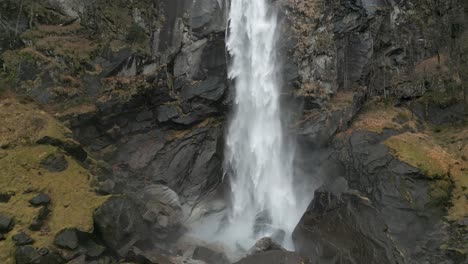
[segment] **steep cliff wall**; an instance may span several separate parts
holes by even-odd
[[[226,72],[225,36],[226,22],[224,0],[136,0],[132,1],[88,0],[0,0],[0,108],[10,111],[12,104],[20,117],[31,118],[33,112],[44,111],[34,123],[42,124],[42,119],[58,120],[71,131],[57,141],[55,133],[40,141],[29,134],[25,143],[15,144],[18,131],[28,128],[24,123],[10,122],[0,132],[2,138],[0,164],[17,161],[18,172],[42,170],[36,156],[26,168],[17,153],[28,149],[60,152],[67,161],[92,180],[74,177],[81,191],[74,194],[78,204],[91,186],[94,190],[86,203],[100,208],[95,215],[93,231],[83,224],[53,225],[58,219],[54,213],[38,231],[26,230],[37,215],[36,208],[20,214],[9,200],[26,208],[31,192],[22,193],[23,185],[15,187],[16,197],[2,202],[11,189],[0,185],[0,208],[16,219],[17,225],[0,244],[0,258],[30,264],[31,258],[48,263],[62,263],[66,260],[114,262],[125,257],[129,261],[175,263],[183,260],[167,256],[181,253],[172,251],[172,235],[182,233],[185,219],[224,209],[222,205],[208,203],[223,192],[222,176],[223,136],[231,99]],[[433,0],[352,0],[324,1],[279,0],[273,2],[281,8],[283,22],[281,48],[284,59],[285,102],[300,105],[292,113],[291,133],[298,137],[301,155],[297,163],[309,178],[319,169],[320,181],[331,182],[317,192],[295,235],[300,252],[328,263],[358,262],[413,263],[464,263],[467,254],[466,173],[466,107],[468,71],[467,2],[460,0],[439,1]],[[49,192],[52,198],[51,208],[63,205],[56,201],[57,186],[31,180],[33,192]],[[32,246],[14,246],[11,237],[24,228],[37,242]],[[158,251],[149,255],[141,251],[142,245],[157,245]],[[66,243],[52,246],[53,237],[66,234]],[[81,218],[89,221],[89,210],[78,206]],[[266,261],[279,252],[257,256],[258,261]],[[66,196],[64,208],[78,207]],[[42,133],[43,125],[26,133]],[[67,136],[73,136],[75,143],[69,146]],[[62,233],[64,227],[76,230]],[[2,182],[13,175],[1,176]]]

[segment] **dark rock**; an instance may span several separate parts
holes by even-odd
[[[97,191],[98,193],[104,195],[108,195],[114,193],[114,188],[115,190],[116,185],[114,181],[110,179],[108,179],[103,182],[100,182]]]
[[[31,264],[36,262],[40,257],[32,246],[21,246],[16,249],[15,256],[16,264]]]
[[[191,80],[199,80],[204,79],[204,74],[201,68],[202,57],[203,51],[206,47],[207,39],[202,39],[195,42],[190,45],[183,48],[181,52],[176,58],[174,64],[174,73],[175,77],[185,76],[183,78]]]
[[[88,155],[86,152],[79,143],[74,140],[70,139],[63,140],[47,136],[44,136],[35,143],[41,144],[45,144],[55,146],[63,149],[64,150],[73,157],[77,159],[78,161],[83,162],[85,161]]]
[[[42,227],[44,225],[44,221],[35,217],[31,222],[29,226],[29,229],[32,231],[39,231]]]
[[[47,206],[51,201],[49,195],[42,193],[29,200],[30,204],[31,204],[34,206]]]
[[[103,246],[98,244],[92,240],[88,240],[83,246],[84,247],[86,251],[86,255],[89,257],[94,258],[101,257],[99,256],[103,255],[106,250],[107,249]]]
[[[80,256],[79,256],[67,262],[67,264],[89,264],[86,261],[86,256],[82,255]]]
[[[8,232],[13,228],[14,224],[13,218],[10,217],[2,214],[0,214],[0,233],[4,233]]]
[[[0,241],[4,241],[6,238],[4,234],[2,233],[0,233]]]
[[[169,258],[155,251],[145,251],[140,249],[136,247],[133,247],[128,253],[126,257],[126,261],[144,264],[152,264],[156,263],[161,264],[175,264]]]
[[[124,196],[120,197],[111,197],[100,207],[94,212],[94,221],[96,230],[107,246],[109,248],[121,256],[125,256],[134,244],[138,242],[143,241],[148,238],[149,234],[148,229],[136,206],[129,198]]]
[[[336,107],[331,105],[332,111],[324,111],[321,109],[317,109],[313,110],[315,114],[309,118],[297,128],[297,133],[300,142],[304,145],[316,147],[323,147],[330,143],[334,135],[348,128],[348,125],[361,108],[364,102],[365,94],[362,92],[357,92],[352,95],[351,102],[345,106]]]
[[[51,172],[61,172],[67,169],[68,167],[68,162],[63,154],[55,153],[51,154],[47,157],[41,162],[42,167],[43,167]]]
[[[285,251],[285,249],[274,241],[273,239],[269,237],[265,237],[257,241],[255,245],[250,249],[248,250],[248,254],[250,255],[255,254],[261,252],[267,251],[278,250]]]
[[[170,120],[179,116],[179,111],[177,107],[173,105],[164,105],[166,106],[162,106],[158,107],[157,112],[157,120],[160,122],[166,122]]]
[[[193,2],[190,15],[191,15],[191,20],[190,24],[193,31],[200,35],[207,35],[211,33],[218,32],[224,32],[225,28],[225,15],[224,2],[220,2],[216,0],[202,0]]]
[[[194,251],[192,258],[196,260],[201,260],[207,263],[208,264],[229,264],[230,262],[227,258],[224,252],[215,251],[214,249],[202,246],[197,246]]]
[[[222,98],[225,92],[226,88],[224,76],[220,77],[216,76],[211,76],[205,80],[197,83],[194,85],[186,85],[182,88],[181,93],[181,100],[189,100],[195,97],[198,97],[213,101],[217,101]]]
[[[50,212],[49,207],[44,205],[40,208],[37,216],[33,218],[29,227],[30,230],[35,231],[39,231],[42,227],[47,219]],[[46,198],[42,198],[40,199],[44,199]]]
[[[72,250],[76,249],[79,245],[78,234],[76,229],[74,229],[68,228],[61,231],[57,234],[54,240],[54,244],[59,247]]]
[[[262,252],[246,257],[235,263],[236,264],[313,264],[309,260],[305,258],[300,256],[296,253],[285,251],[272,250],[274,251],[270,251]]]
[[[51,252],[47,254],[41,257],[40,257],[39,261],[38,261],[34,263],[41,264],[64,264],[65,262],[65,261],[61,256],[61,255],[55,252]]]
[[[339,260],[351,263],[404,263],[397,247],[385,232],[386,229],[385,224],[378,211],[373,207],[368,199],[357,194],[350,194],[344,193],[339,196],[323,191],[318,190],[313,201],[293,233],[293,238],[297,252],[321,263],[327,262],[334,263]]]
[[[13,192],[9,192],[5,193],[0,193],[0,203],[8,203],[11,198],[11,197],[15,195]]]
[[[34,243],[34,241],[30,236],[23,232],[22,232],[15,234],[12,238],[16,246],[22,246],[29,245]]]
[[[37,218],[40,220],[45,220],[47,219],[50,212],[50,208],[49,210],[48,206],[42,206],[39,210],[39,212]]]

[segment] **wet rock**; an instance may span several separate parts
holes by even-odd
[[[32,246],[21,246],[16,249],[15,256],[16,264],[30,264],[35,262],[33,261],[37,261],[40,257]]]
[[[50,203],[51,199],[50,199],[49,195],[42,193],[41,193],[29,200],[29,203],[34,206],[46,206]]]
[[[128,253],[126,257],[126,261],[145,264],[151,264],[155,263],[162,264],[173,264],[173,263],[170,259],[170,258],[163,255],[156,251],[145,251],[140,249],[136,247],[133,247]]]
[[[14,227],[14,223],[13,218],[3,214],[0,214],[0,233],[4,233],[8,232]]]
[[[151,185],[144,190],[140,199],[143,203],[145,209],[142,215],[143,215],[144,220],[150,223],[152,229],[155,235],[160,239],[166,238],[168,234],[176,232],[181,227],[182,213],[182,208],[177,194],[167,186],[161,185]]]
[[[272,228],[272,220],[270,214],[267,210],[264,210],[264,211],[257,213],[256,218],[255,216],[254,230],[254,234],[257,234],[266,232],[271,230]]]
[[[217,251],[211,248],[202,246],[197,246],[194,251],[193,254],[192,258],[196,260],[200,260],[205,262],[208,264],[230,264],[230,262],[226,256],[224,252]]]
[[[109,248],[121,256],[125,256],[130,249],[135,243],[147,239],[149,235],[148,229],[135,204],[130,199],[125,196],[119,197],[111,197],[100,207],[95,212],[94,219],[96,230],[107,246]]]
[[[23,232],[22,232],[15,234],[12,238],[16,246],[22,246],[29,245],[34,243],[34,241],[30,236]]]
[[[57,234],[54,240],[54,244],[59,247],[72,250],[76,249],[79,245],[78,234],[76,229],[73,229],[69,228],[63,230]]]
[[[199,260],[195,260],[190,258],[184,257],[171,257],[171,264],[208,264],[204,262]]]
[[[43,167],[51,172],[61,172],[67,169],[68,167],[68,162],[63,154],[54,153],[45,158],[41,163],[42,167]]]
[[[306,258],[302,257],[296,253],[285,251],[274,250],[270,251],[262,252],[246,257],[235,263],[236,264],[313,264]]]
[[[273,239],[269,237],[265,237],[257,241],[255,245],[250,249],[248,251],[248,255],[256,254],[257,253],[266,251],[279,250],[285,251],[285,249],[275,242]]]

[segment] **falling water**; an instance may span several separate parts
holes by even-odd
[[[238,245],[250,247],[256,239],[285,232],[284,245],[291,248],[290,235],[301,215],[296,205],[296,200],[293,188],[293,152],[285,137],[281,117],[280,95],[281,91],[281,74],[277,43],[279,36],[277,12],[269,0],[231,0],[227,48],[232,59],[228,74],[230,79],[234,81],[235,89],[234,111],[229,127],[226,144],[225,169],[230,180],[231,190],[231,211],[227,236]]]

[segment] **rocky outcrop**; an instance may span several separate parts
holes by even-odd
[[[302,257],[297,254],[292,252],[275,250],[273,251],[269,251],[263,252],[249,256],[235,263],[236,264],[281,264],[308,264],[314,263],[307,259]]]
[[[461,190],[467,184],[458,180],[464,173],[457,167],[465,162],[451,158],[448,152],[457,155],[457,147],[440,145],[446,135],[436,136],[426,129],[425,123],[414,117],[408,109],[376,104],[377,106],[366,105],[347,130],[337,135],[332,142],[332,150],[323,166],[331,168],[329,177],[343,176],[344,185],[330,179],[328,186],[316,191],[313,201],[294,233],[296,246],[300,252],[315,259],[321,259],[330,263],[340,263],[343,259],[358,262],[407,263],[439,262],[456,263],[466,260],[466,252],[459,235],[464,233],[452,219],[454,212],[459,210],[465,198],[453,190]],[[459,214],[454,219],[464,219],[467,214]],[[464,128],[459,128],[453,136],[463,133]],[[359,250],[352,249],[358,245]]]
[[[287,23],[286,30],[292,28],[296,46],[289,51],[298,69],[299,80],[296,94],[304,100],[305,110],[322,107],[337,90],[352,90],[358,87],[365,87],[368,93],[374,95],[392,95],[402,98],[413,98],[432,91],[447,91],[447,85],[439,85],[444,83],[456,86],[459,92],[463,92],[458,79],[447,76],[444,72],[458,73],[460,69],[458,62],[458,55],[464,47],[460,44],[463,38],[463,29],[466,25],[463,1],[446,1],[442,3],[435,1],[351,1],[345,0],[332,2],[312,1],[305,3],[294,0],[280,1]],[[448,63],[447,59],[455,64]]]
[[[314,200],[299,223],[294,232],[293,238],[297,246],[295,250],[320,263],[404,263],[403,258],[391,239],[386,233],[388,229],[377,209],[373,207],[370,200],[356,193],[344,193],[334,194],[322,189],[315,192]]]

